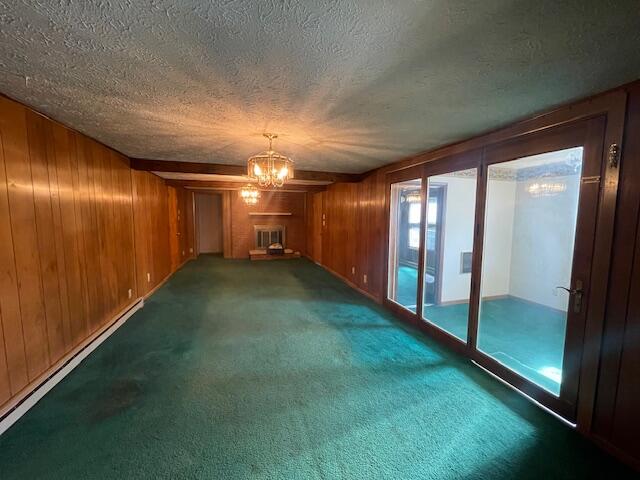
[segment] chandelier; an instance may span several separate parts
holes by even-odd
[[[246,184],[240,191],[240,195],[241,197],[247,205],[256,205],[260,196],[260,192],[255,186],[251,184]]]
[[[565,182],[536,182],[527,186],[527,192],[533,197],[552,196],[557,195],[567,190],[567,186]]]
[[[264,135],[269,141],[269,149],[266,151],[253,156],[248,159],[248,174],[249,178],[257,180],[260,187],[266,187],[270,186],[277,187],[282,187],[286,181],[292,179],[294,175],[294,162],[287,157],[276,152],[272,148],[272,142],[274,138],[278,138],[276,134],[265,133]]]
[[[408,192],[404,197],[404,201],[408,203],[420,203],[421,201],[421,194],[419,190],[415,190]]]

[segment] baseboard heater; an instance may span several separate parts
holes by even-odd
[[[22,399],[0,417],[0,436],[6,431],[25,414],[57,384],[65,377],[121,326],[137,311],[142,308],[145,301],[141,298],[115,319],[99,334],[67,359],[36,386]]]

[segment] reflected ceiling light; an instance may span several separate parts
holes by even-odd
[[[540,183],[536,182],[527,186],[527,191],[530,195],[534,197],[547,196],[551,196],[556,195],[565,191],[567,187],[565,182],[560,182],[548,183],[544,182]]]
[[[248,159],[248,175],[251,179],[255,179],[261,187],[266,187],[270,186],[277,187],[282,187],[286,181],[294,177],[294,162],[287,157],[276,152],[272,148],[272,143],[273,139],[278,138],[276,134],[265,133],[264,135],[269,141],[269,149],[266,151],[253,156]]]
[[[240,191],[240,195],[241,197],[247,205],[256,205],[260,196],[260,192],[255,186],[251,184],[246,184]]]
[[[408,193],[404,196],[405,201],[408,203],[420,203],[421,201],[421,196],[420,191],[415,190]]]
[[[561,385],[562,379],[562,371],[556,367],[549,366],[545,366],[538,370],[539,373],[557,383]]]

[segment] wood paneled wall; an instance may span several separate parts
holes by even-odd
[[[376,172],[358,183],[341,183],[329,185],[325,192],[309,194],[310,208],[308,208],[307,230],[308,234],[308,256],[365,293],[381,302],[382,298],[384,264],[385,224],[386,218],[384,206],[385,200],[385,178],[383,173]]]
[[[284,192],[262,191],[260,200],[256,206],[247,206],[236,191],[232,191],[223,197],[223,222],[226,226],[230,226],[231,233],[227,241],[230,245],[225,246],[230,250],[232,258],[248,258],[249,250],[253,249],[255,244],[254,225],[284,225],[286,229],[286,247],[305,254],[307,233],[306,218],[306,194],[302,192]],[[292,215],[256,216],[250,215],[251,212],[289,213]]]
[[[307,205],[306,224],[306,232],[307,244],[306,251],[308,257],[318,264],[322,264],[322,232],[324,227],[325,221],[323,217],[324,207],[324,192],[308,192],[306,200]]]
[[[195,234],[194,211],[195,206],[193,192],[182,187],[168,186],[168,193],[169,223],[169,235],[170,259],[171,271],[175,271],[187,260],[195,255]]]
[[[169,208],[169,191],[163,180],[155,175],[147,172],[132,170],[133,203],[134,207],[136,260],[138,296],[145,296],[164,280],[174,269],[171,263],[169,240],[169,225],[170,221]]]
[[[620,191],[617,209],[612,262],[610,274],[611,283],[608,295],[603,338],[602,358],[600,368],[593,426],[593,432],[600,439],[618,449],[640,468],[640,218],[640,83],[629,90],[625,136],[621,166]]]
[[[168,226],[170,219],[167,191],[163,180],[150,173],[133,172],[126,157],[83,135],[46,118],[18,103],[0,95],[0,414],[23,396],[89,339],[110,324],[113,319],[139,298],[154,288],[171,273],[168,251]],[[193,234],[185,225],[185,238],[192,238]],[[180,192],[186,202],[189,194]]]

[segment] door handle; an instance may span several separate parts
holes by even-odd
[[[584,291],[583,288],[583,284],[581,280],[576,280],[575,284],[575,288],[572,289],[561,286],[557,286],[556,289],[560,289],[564,290],[568,293],[573,297],[573,313],[580,313],[582,308],[582,303]]]

